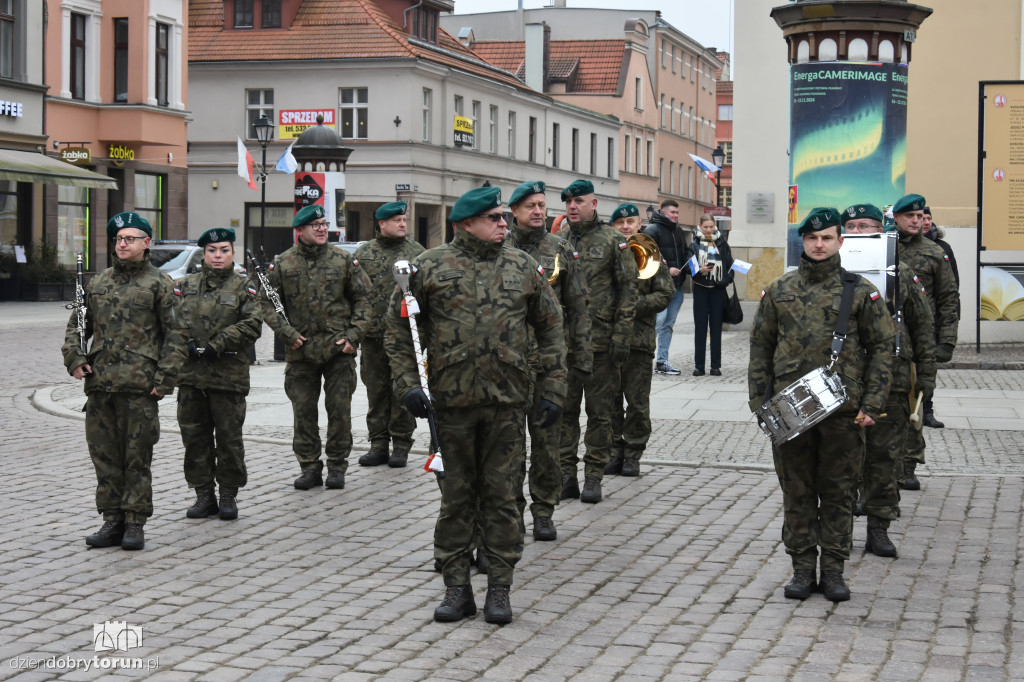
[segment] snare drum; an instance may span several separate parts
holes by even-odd
[[[826,367],[819,367],[797,380],[775,395],[755,412],[760,427],[775,445],[791,440],[821,421],[845,403],[848,397],[841,376]]]

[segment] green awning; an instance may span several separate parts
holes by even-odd
[[[117,190],[117,184],[115,180],[101,174],[63,162],[40,153],[0,149],[0,179],[37,183],[43,183]]]

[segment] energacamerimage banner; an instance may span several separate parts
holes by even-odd
[[[788,265],[798,265],[803,246],[796,232],[798,225],[814,207],[825,206],[841,210],[855,203],[871,203],[883,208],[905,194],[906,152],[906,124],[908,72],[906,64],[875,63],[825,62],[791,66],[790,175],[791,195],[799,197],[795,211],[791,211],[788,238]]]

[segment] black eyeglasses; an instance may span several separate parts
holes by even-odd
[[[489,220],[492,222],[497,223],[503,220],[507,220],[506,213],[492,213],[490,214],[482,214],[478,217],[484,218]]]
[[[321,222],[312,222],[307,224],[315,230],[324,229],[329,229],[331,223],[327,221]]]
[[[127,245],[132,245],[136,240],[145,239],[147,237],[131,236],[117,236],[110,240],[116,245],[123,242]]]

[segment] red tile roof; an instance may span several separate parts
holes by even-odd
[[[550,42],[549,77],[555,80],[563,80],[571,74],[574,66],[578,63],[578,73],[574,92],[592,94],[617,94],[620,73],[623,67],[625,50],[625,39],[606,39],[602,40],[554,40]],[[473,52],[494,65],[523,77],[525,47],[523,41],[484,41],[471,44]]]
[[[304,0],[291,26],[287,28],[259,30],[224,28],[224,0],[189,0],[189,63],[204,62],[361,59],[422,59],[482,76],[526,90],[526,86],[510,74],[493,67],[442,29],[438,27],[438,45],[432,46],[420,41],[415,41],[372,0]]]

